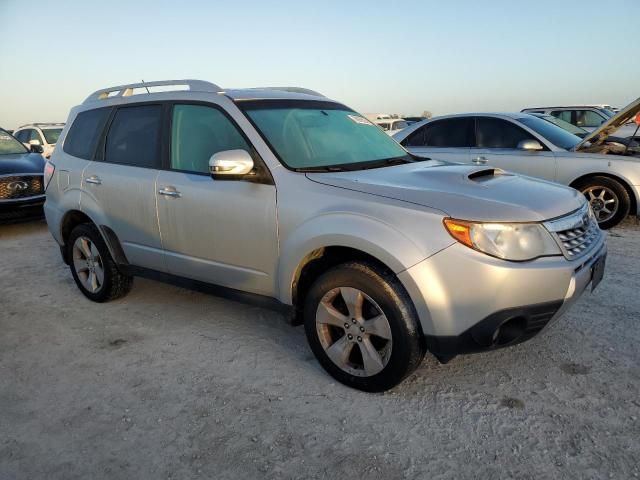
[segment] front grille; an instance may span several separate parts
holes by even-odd
[[[44,194],[43,181],[43,175],[22,175],[20,176],[10,176],[0,177],[0,200],[11,200],[31,197]]]
[[[590,249],[593,244],[601,235],[598,225],[594,222],[590,222],[586,225],[581,227],[565,230],[557,233],[558,238],[561,242],[569,258],[577,258]]]
[[[560,246],[565,257],[571,260],[579,258],[589,252],[598,242],[602,235],[602,233],[594,217],[590,215],[587,204],[579,210],[567,216],[551,221],[545,223],[546,228],[552,233]]]

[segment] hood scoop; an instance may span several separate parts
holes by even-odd
[[[485,181],[497,176],[507,176],[511,175],[503,170],[496,168],[486,168],[488,169],[483,169],[475,171],[471,173],[467,176],[468,179],[473,181],[480,182]]]

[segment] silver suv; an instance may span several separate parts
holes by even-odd
[[[218,291],[268,299],[289,309],[295,323],[304,323],[309,345],[324,368],[339,381],[365,391],[381,391],[395,386],[419,365],[427,349],[445,362],[457,354],[482,351],[524,342],[555,321],[590,285],[594,288],[603,276],[606,243],[583,196],[573,189],[480,166],[451,164],[415,157],[360,114],[315,92],[294,88],[224,90],[210,83],[190,80],[128,85],[99,90],[72,111],[46,172],[47,196],[45,208],[48,225],[81,292],[92,301],[102,302],[121,297],[131,289],[133,276],[142,274],[216,284]]]

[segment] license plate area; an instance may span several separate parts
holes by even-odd
[[[605,269],[606,259],[606,255],[603,255],[594,262],[591,268],[591,291],[593,292],[599,284],[603,278]]]

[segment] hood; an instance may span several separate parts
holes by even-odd
[[[508,173],[498,169],[430,161],[425,161],[391,167],[349,172],[315,173],[307,174],[307,178],[319,183],[408,202],[439,210],[454,218],[467,220],[513,222],[543,221],[562,216],[578,209],[585,203],[584,197],[576,190],[541,180]]]
[[[591,151],[594,147],[601,146],[610,136],[627,123],[632,122],[637,114],[640,113],[640,97],[621,110],[598,128],[584,137],[582,141],[574,147],[573,151]]]
[[[20,154],[0,155],[0,175],[27,173],[43,174],[45,161],[41,154],[29,153]]]

